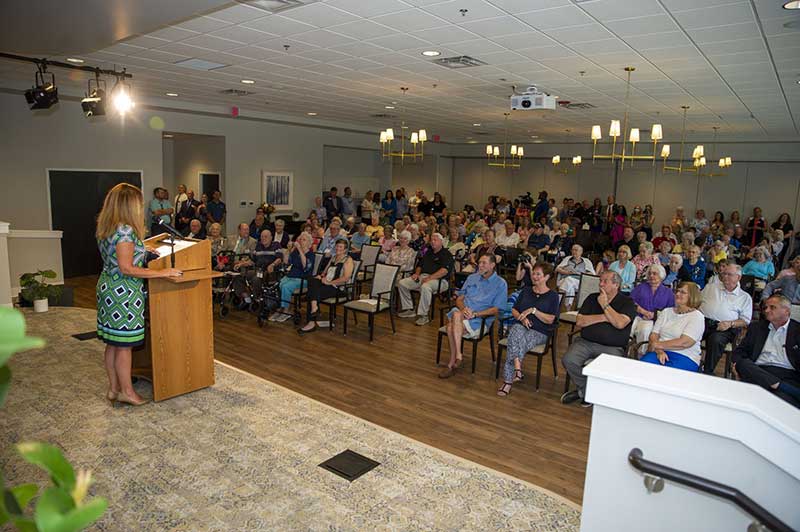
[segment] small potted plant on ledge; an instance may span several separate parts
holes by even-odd
[[[40,270],[34,273],[25,273],[20,278],[21,298],[28,302],[33,304],[34,312],[45,312],[49,309],[48,299],[52,297],[55,301],[61,296],[62,287],[58,285],[47,284],[46,279],[56,279],[57,273],[51,270]]]

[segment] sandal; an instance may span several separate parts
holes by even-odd
[[[513,383],[515,383],[523,380],[524,378],[524,374],[523,374],[521,369],[517,369],[516,371],[515,369],[515,375],[513,379]]]
[[[512,387],[512,383],[506,382],[504,382],[503,386],[497,391],[497,395],[501,397],[505,397],[509,395],[511,391]]]

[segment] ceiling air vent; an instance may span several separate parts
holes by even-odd
[[[592,104],[589,103],[571,102],[563,106],[569,109],[592,109],[596,107]]]
[[[245,90],[239,89],[226,89],[220,91],[220,94],[232,96],[248,96],[256,93]]]
[[[445,67],[456,69],[474,67],[487,65],[487,63],[469,56],[457,56],[453,57],[443,58],[433,60],[433,62]]]

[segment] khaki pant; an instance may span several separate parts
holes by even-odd
[[[428,314],[430,307],[433,295],[439,292],[440,288],[443,291],[448,289],[448,283],[446,279],[427,280],[430,276],[427,274],[422,274],[418,280],[413,280],[410,276],[400,280],[398,283],[398,289],[401,305],[401,311],[411,310],[413,303],[411,295],[412,290],[420,292],[420,299],[417,310],[417,315],[424,316]]]

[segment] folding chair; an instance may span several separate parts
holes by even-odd
[[[373,280],[369,299],[362,299],[345,302],[343,306],[344,312],[344,321],[343,334],[347,335],[347,321],[348,311],[359,312],[368,314],[368,321],[371,343],[374,337],[374,318],[376,314],[388,310],[393,334],[396,332],[391,306],[394,295],[393,289],[399,269],[399,265],[375,264]]]
[[[358,260],[354,260],[354,266],[349,281],[344,285],[343,290],[339,290],[335,296],[320,301],[320,304],[328,305],[329,329],[331,331],[335,330],[336,310],[338,305],[342,304],[355,298],[355,288],[357,276],[361,267],[362,261]]]

